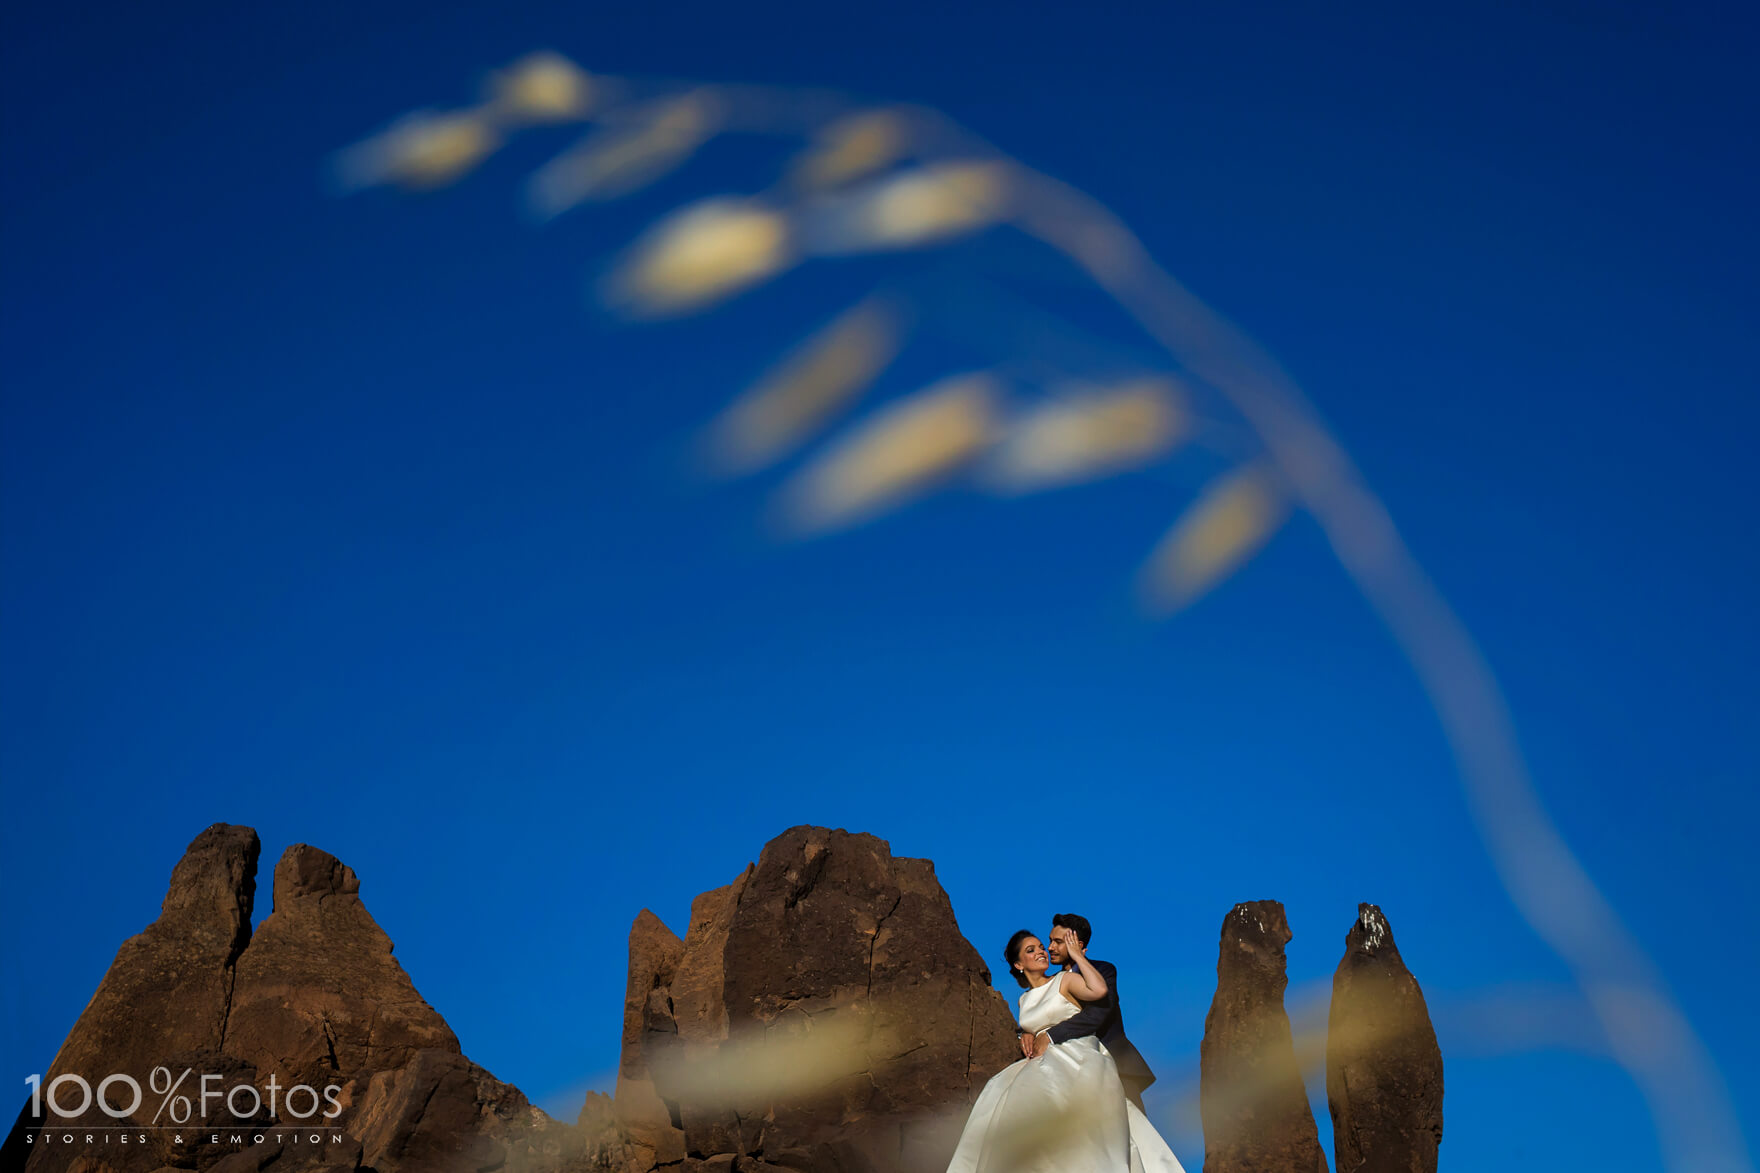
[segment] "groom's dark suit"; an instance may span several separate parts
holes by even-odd
[[[1117,969],[1111,963],[1090,958],[1089,962],[1106,980],[1108,991],[1103,998],[1090,1002],[1081,1002],[1081,1008],[1075,1015],[1049,1028],[1046,1033],[1052,1043],[1062,1043],[1078,1037],[1097,1036],[1114,1059],[1127,1095],[1142,1109],[1142,1093],[1157,1077],[1125,1035],[1119,999]]]

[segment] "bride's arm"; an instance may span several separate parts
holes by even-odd
[[[1073,1002],[1095,1001],[1105,997],[1109,988],[1105,979],[1087,958],[1080,942],[1072,933],[1067,941],[1068,955],[1075,968],[1074,972],[1066,970],[1062,976],[1061,994]]]

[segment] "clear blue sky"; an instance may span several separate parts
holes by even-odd
[[[1262,7],[1143,5],[1102,15],[1058,6],[469,6],[39,5],[10,12],[0,55],[0,358],[0,573],[0,862],[9,894],[0,995],[0,1078],[43,1071],[122,940],[152,919],[182,847],[212,821],[255,825],[269,865],[290,842],[313,842],[351,863],[399,958],[479,1063],[563,1113],[614,1068],[628,922],[645,905],[682,932],[692,895],[729,880],[775,832],[801,822],[868,830],[936,864],[968,934],[992,960],[1011,930],[1074,907],[1099,926],[1094,952],[1121,965],[1135,1039],[1169,1084],[1196,1057],[1222,916],[1235,901],[1272,896],[1290,908],[1292,986],[1328,979],[1359,900],[1380,902],[1438,1014],[1448,1066],[1447,1168],[1657,1169],[1661,1160],[1637,1091],[1614,1064],[1558,1045],[1507,1056],[1442,1011],[1496,987],[1562,988],[1569,976],[1512,910],[1471,830],[1443,740],[1410,671],[1302,518],[1226,588],[1165,627],[1131,616],[1123,583],[1197,481],[1179,469],[1003,504],[956,492],[857,532],[781,549],[759,535],[764,484],[704,492],[673,476],[677,442],[827,310],[811,286],[777,286],[692,325],[611,331],[584,306],[587,276],[647,215],[744,177],[715,156],[636,202],[534,228],[515,213],[518,179],[569,138],[536,136],[450,191],[333,198],[320,180],[328,155],[410,108],[468,100],[481,72],[546,46],[602,71],[830,87],[927,103],[1111,204],[1175,273],[1279,356],[1334,427],[1501,674],[1548,808],[1698,1023],[1757,1136],[1750,849],[1756,802],[1755,308],[1754,29],[1738,6]],[[1202,1142],[1174,1135],[1190,1169]]]

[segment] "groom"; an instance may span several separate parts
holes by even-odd
[[[1128,1098],[1142,1110],[1142,1092],[1157,1078],[1125,1035],[1119,998],[1117,970],[1113,964],[1089,957],[1089,961],[1106,980],[1108,991],[1102,999],[1082,1004],[1082,1009],[1073,1016],[1041,1032],[1029,1041],[1023,1038],[1023,1047],[1034,1057],[1044,1054],[1050,1044],[1092,1035],[1097,1036],[1114,1059]],[[1085,953],[1091,935],[1091,926],[1087,919],[1074,913],[1055,914],[1047,950],[1051,962],[1069,968],[1069,942],[1072,935]]]

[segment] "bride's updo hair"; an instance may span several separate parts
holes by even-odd
[[[1035,938],[1036,934],[1030,929],[1017,930],[1010,938],[1005,951],[1005,959],[1011,975],[1022,988],[1031,988],[1023,972],[1016,967],[1021,947],[1025,940]]]

